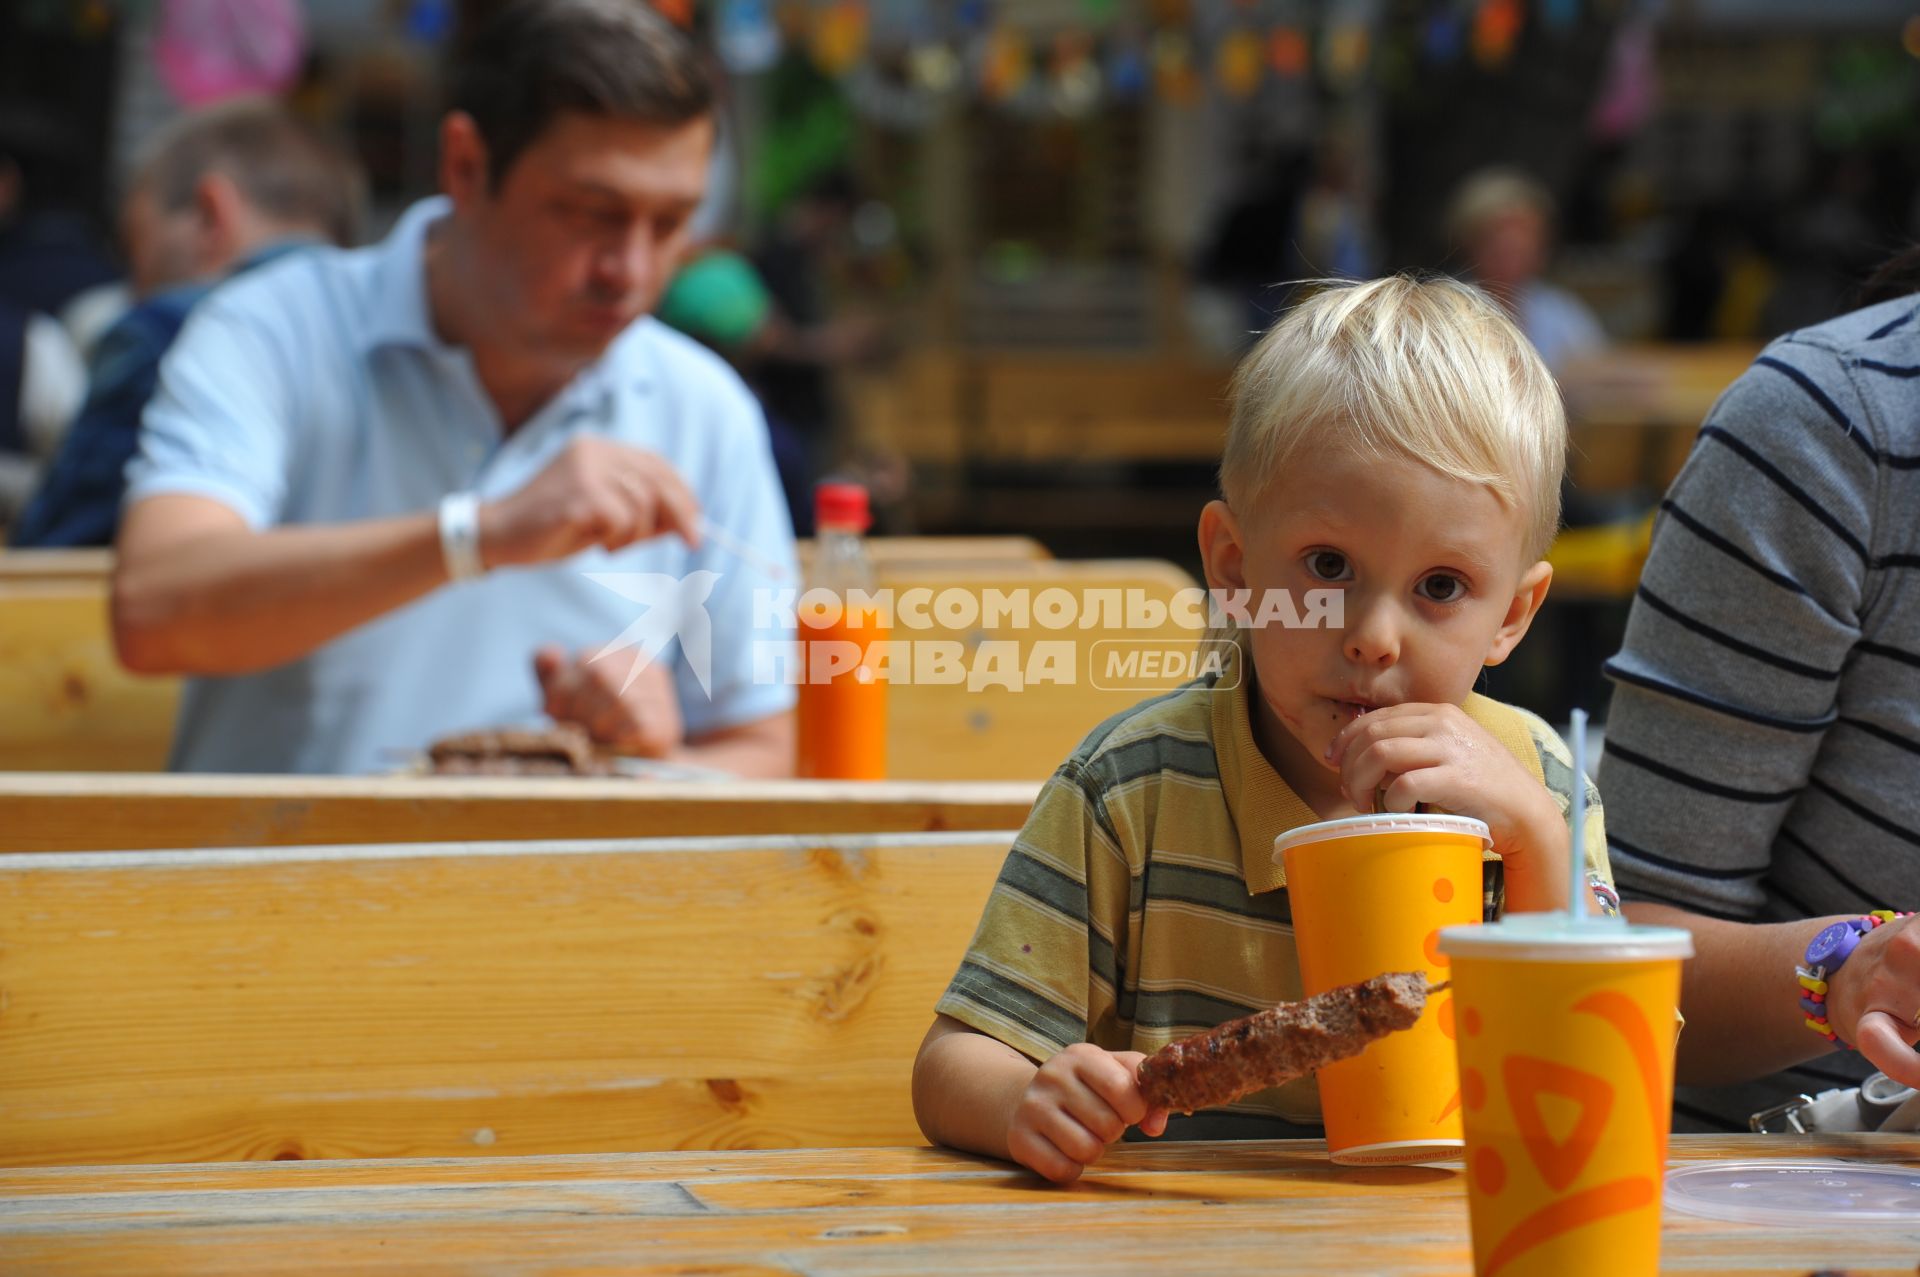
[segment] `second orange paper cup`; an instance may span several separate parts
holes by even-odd
[[[1438,951],[1440,929],[1482,920],[1482,861],[1491,841],[1486,824],[1463,816],[1390,814],[1363,816],[1300,827],[1276,839],[1274,855],[1284,867],[1304,991],[1308,997],[1387,972],[1421,971],[1435,984],[1447,980],[1447,957]],[[1460,1156],[1463,1143],[1452,994],[1443,992],[1432,999],[1415,1028],[1375,1042],[1359,1055],[1319,1071],[1318,1087],[1329,1152],[1336,1163],[1355,1165],[1413,1163]]]

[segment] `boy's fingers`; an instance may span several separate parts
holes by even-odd
[[[1103,1095],[1083,1083],[1068,1090],[1062,1101],[1065,1110],[1080,1126],[1104,1147],[1121,1137],[1129,1123]]]
[[[1139,1088],[1136,1071],[1143,1054],[1135,1052],[1112,1053],[1090,1063],[1081,1073],[1082,1082],[1123,1122],[1122,1129],[1136,1123],[1146,1114],[1147,1106]]]
[[[1439,766],[1446,761],[1445,751],[1439,744],[1425,737],[1412,736],[1390,738],[1374,741],[1351,753],[1341,768],[1343,787],[1358,806],[1364,800],[1371,802],[1377,791],[1394,778],[1420,769]]]
[[[1406,814],[1418,811],[1423,803],[1436,801],[1430,797],[1425,796],[1427,789],[1427,778],[1433,773],[1416,771],[1397,777],[1377,793],[1377,810],[1383,813]]]
[[[1094,1163],[1104,1154],[1107,1145],[1084,1127],[1073,1115],[1063,1108],[1050,1108],[1035,1117],[1034,1132],[1050,1143],[1063,1155],[1081,1167]]]
[[[1353,748],[1357,739],[1372,737],[1374,733],[1383,731],[1397,736],[1419,733],[1428,707],[1417,703],[1407,703],[1368,711],[1342,727],[1328,746],[1324,757],[1334,766],[1339,767],[1347,751]]]
[[[1147,1136],[1156,1138],[1165,1133],[1169,1118],[1168,1110],[1155,1108],[1148,1111],[1138,1124],[1139,1129]]]
[[[1051,1142],[1032,1130],[1022,1128],[1009,1135],[1009,1152],[1014,1160],[1053,1182],[1063,1184],[1071,1183],[1080,1176],[1082,1167],[1059,1151]]]

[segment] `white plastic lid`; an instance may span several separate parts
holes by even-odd
[[[1887,1226],[1911,1227],[1920,1223],[1920,1169],[1834,1161],[1768,1161],[1695,1164],[1667,1171],[1664,1203],[1672,1210],[1713,1219],[1756,1224]]]
[[[1362,815],[1305,825],[1276,837],[1272,856],[1275,864],[1282,863],[1282,854],[1287,848],[1352,837],[1399,833],[1465,835],[1480,838],[1483,852],[1492,848],[1489,826],[1477,819],[1451,815],[1416,813]]]
[[[1693,956],[1692,934],[1684,929],[1633,925],[1620,918],[1593,916],[1576,919],[1561,911],[1510,914],[1496,923],[1445,927],[1440,932],[1439,950],[1448,956],[1487,957],[1538,961],[1641,961],[1686,958]]]

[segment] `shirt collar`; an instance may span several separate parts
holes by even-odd
[[[370,311],[362,331],[365,347],[370,350],[387,344],[445,350],[446,346],[433,327],[427,301],[424,253],[427,233],[432,225],[451,210],[451,201],[442,195],[415,202],[402,215],[388,235],[375,249]]]
[[[1320,819],[1277,773],[1257,745],[1252,730],[1250,704],[1255,677],[1244,631],[1237,631],[1221,680],[1231,683],[1231,690],[1212,698],[1212,726],[1224,799],[1239,836],[1243,875],[1251,893],[1257,894],[1285,887],[1285,874],[1273,858],[1274,840],[1284,832]]]
[[[320,246],[323,242],[319,237],[305,234],[295,234],[274,240],[258,248],[235,266],[230,274],[236,276],[272,263],[294,252]]]

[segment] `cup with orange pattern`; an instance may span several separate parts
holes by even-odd
[[[1658,1271],[1662,1187],[1667,1151],[1681,964],[1692,952],[1690,933],[1682,929],[1630,926],[1622,921],[1547,913],[1511,915],[1495,924],[1449,928],[1440,939],[1443,954],[1452,959],[1472,1236],[1477,1277],[1650,1277]]]
[[[1492,842],[1485,823],[1466,817],[1422,813],[1368,815],[1301,826],[1276,839],[1275,854],[1285,873],[1304,993],[1311,996],[1388,972],[1421,971],[1435,984],[1448,980],[1448,958],[1438,949],[1442,928],[1479,922],[1482,916],[1482,862]],[[1456,1028],[1452,995],[1444,992],[1432,999],[1415,1027],[1374,1042],[1362,1054],[1323,1068],[1316,1076],[1331,1160],[1352,1165],[1415,1163],[1459,1156],[1464,1140],[1453,1036]]]

